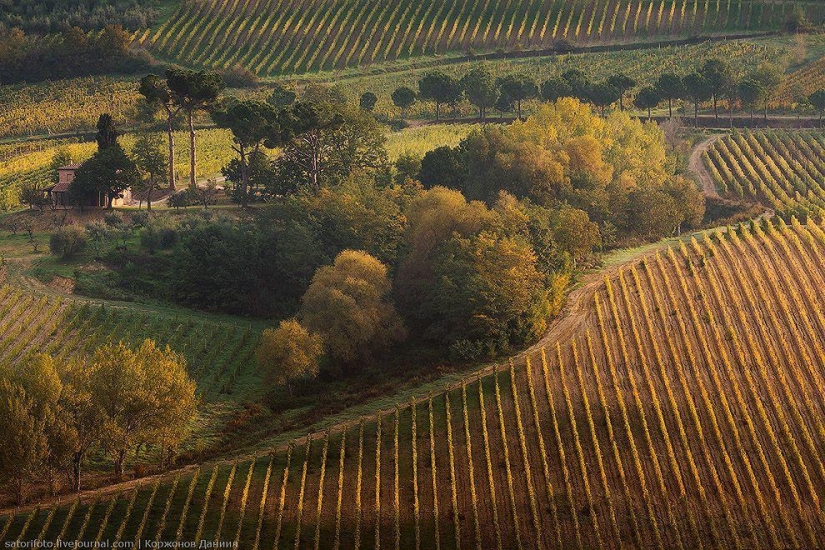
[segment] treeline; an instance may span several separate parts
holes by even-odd
[[[110,25],[119,25],[130,30],[148,28],[156,22],[158,15],[157,0],[0,0],[0,24],[10,28],[18,28],[33,34],[47,34],[65,32],[74,26],[86,31],[99,30]]]
[[[85,32],[76,26],[52,36],[44,37],[27,33],[17,28],[10,29],[0,27],[0,85],[22,82],[33,82],[102,74],[121,73],[132,73],[145,71],[151,66],[151,58],[145,51],[135,51],[130,48],[131,37],[122,27],[109,25],[97,32]]]
[[[767,62],[745,74],[741,74],[724,59],[708,59],[697,70],[690,72],[666,72],[651,76],[649,85],[641,85],[628,75],[618,72],[598,81],[593,81],[585,71],[571,69],[540,82],[527,75],[515,73],[496,78],[483,66],[476,67],[459,79],[438,70],[428,73],[417,82],[417,91],[404,85],[392,91],[391,98],[403,119],[409,109],[419,101],[434,103],[437,121],[441,118],[444,105],[457,114],[459,105],[466,101],[477,109],[479,119],[484,120],[493,110],[501,115],[514,115],[522,119],[522,103],[530,101],[552,102],[562,98],[573,98],[591,105],[603,114],[617,105],[620,111],[631,105],[651,115],[652,110],[665,105],[671,118],[682,101],[689,103],[695,120],[702,106],[711,106],[717,119],[721,103],[731,115],[735,109],[747,110],[753,116],[756,109],[763,109],[766,117],[770,105],[774,102],[786,78],[780,66]],[[806,95],[798,90],[785,99],[798,112],[813,111],[822,115],[825,110],[825,90]],[[367,91],[360,98],[361,109],[372,111],[378,99],[374,93]]]

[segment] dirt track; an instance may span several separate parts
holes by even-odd
[[[689,158],[688,169],[698,180],[701,185],[705,196],[711,198],[717,198],[720,197],[710,174],[703,163],[702,154],[708,150],[723,134],[715,134],[700,142],[693,150]]]

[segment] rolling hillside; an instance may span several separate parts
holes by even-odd
[[[98,494],[89,494],[56,507],[26,509],[0,520],[0,540],[171,540],[238,541],[243,548],[511,547],[810,548],[825,546],[821,499],[825,497],[824,350],[820,335],[825,328],[823,267],[825,228],[816,224],[779,223],[710,234],[649,255],[579,289],[571,299],[572,313],[582,322],[569,338],[519,364],[362,420],[254,457],[205,465]]]
[[[377,3],[371,0],[186,0],[173,16],[157,28],[137,37],[138,43],[160,57],[189,66],[219,69],[241,65],[262,76],[285,75],[366,65],[416,56],[481,51],[547,48],[563,38],[578,45],[611,42],[643,41],[651,39],[779,29],[797,4],[807,10],[813,19],[825,13],[822,3],[762,0],[585,0],[570,1],[450,0],[445,2],[404,0],[390,3]]]

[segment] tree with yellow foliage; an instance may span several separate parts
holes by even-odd
[[[388,277],[386,266],[374,257],[362,251],[345,250],[336,257],[333,265],[321,267],[316,273],[302,300],[300,315],[301,323],[310,331],[322,336],[329,358],[347,365],[369,358],[373,351],[382,349],[405,336],[404,326],[391,299],[391,283]]]
[[[97,350],[88,365],[88,386],[102,418],[101,444],[113,455],[116,474],[122,475],[128,450],[144,444],[159,445],[162,450],[162,459],[165,463],[173,450],[186,434],[189,423],[194,416],[196,408],[195,383],[187,375],[185,358],[168,348],[160,349],[153,341],[146,339],[136,350],[121,342],[104,346]]]
[[[256,357],[259,368],[267,380],[277,385],[286,385],[292,394],[292,380],[303,378],[312,378],[318,375],[319,361],[323,353],[323,342],[320,336],[312,334],[295,319],[281,321],[277,329],[266,329],[261,335],[256,352]]]

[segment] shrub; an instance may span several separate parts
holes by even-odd
[[[87,242],[85,234],[83,230],[76,226],[67,226],[57,230],[51,235],[49,245],[51,254],[66,259],[72,258],[84,250]]]
[[[146,225],[140,236],[141,245],[151,253],[153,253],[157,250],[168,250],[175,246],[178,240],[178,232],[176,227],[168,221],[162,220],[157,220]]]
[[[141,210],[132,214],[131,218],[131,222],[133,226],[137,228],[142,227],[146,227],[150,220],[150,215],[148,211]]]
[[[228,88],[249,88],[256,87],[259,83],[258,77],[247,68],[240,66],[235,66],[222,72],[221,75]]]
[[[170,196],[167,202],[169,206],[176,209],[183,208],[188,206],[193,203],[190,201],[189,194],[185,190],[176,193]]]
[[[124,221],[123,215],[119,212],[107,212],[103,218],[106,225],[113,228],[117,228],[123,225]]]

